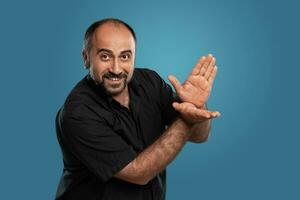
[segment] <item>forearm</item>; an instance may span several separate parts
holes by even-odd
[[[121,176],[123,170],[123,177],[120,177],[128,181],[133,182],[140,184],[145,184],[154,177],[166,167],[176,156],[180,151],[190,136],[189,132],[190,128],[183,120],[177,118],[172,124],[163,134],[161,137],[143,151],[128,165],[121,171]]]
[[[199,143],[205,142],[208,138],[210,133],[211,127],[211,119],[210,119],[203,122],[195,123],[191,129],[191,134],[189,138],[189,140],[190,142]]]
[[[191,130],[191,134],[189,140],[190,142],[199,143],[205,142],[208,138],[210,133],[211,127],[211,119],[208,120],[194,124]],[[205,104],[200,108],[207,110],[207,105]]]

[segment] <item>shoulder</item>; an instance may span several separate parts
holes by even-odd
[[[134,72],[134,76],[136,76],[138,78],[151,79],[155,79],[160,78],[159,74],[155,71],[151,69],[147,68],[135,68]]]
[[[89,75],[86,75],[85,77],[78,82],[70,92],[67,97],[64,103],[64,106],[73,108],[76,107],[88,107],[90,106],[107,107],[107,104],[105,96],[104,91],[99,87],[91,80],[90,79]]]
[[[107,103],[104,99],[100,93],[101,92],[96,90],[90,83],[87,79],[86,75],[81,81],[79,81],[71,91],[67,97],[61,110],[63,118],[68,118],[84,120],[85,119],[96,120],[103,119],[106,117],[110,117],[110,115],[107,110],[108,110]]]
[[[89,98],[92,94],[92,89],[88,84],[87,80],[87,76],[86,76],[78,82],[73,88],[68,95],[66,99],[65,104],[74,103],[84,103],[89,102]]]
[[[134,72],[134,78],[139,84],[145,86],[143,85],[150,86],[156,88],[160,88],[164,81],[163,80],[157,72],[148,68],[136,68]]]

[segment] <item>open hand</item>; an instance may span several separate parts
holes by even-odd
[[[180,103],[175,102],[171,105],[173,105],[174,109],[178,111],[181,115],[184,120],[190,124],[194,124],[196,123],[205,121],[209,119],[215,118],[220,116],[220,113],[217,111],[211,111],[204,109],[200,109],[191,103],[186,102]]]
[[[193,104],[200,109],[207,101],[212,89],[213,82],[217,72],[217,67],[215,64],[216,60],[210,53],[207,57],[203,57],[199,60],[186,80],[182,86],[175,76],[170,75],[168,78],[171,83],[174,87],[180,99],[184,102],[188,102]]]

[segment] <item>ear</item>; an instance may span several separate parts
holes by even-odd
[[[91,66],[90,65],[88,54],[84,48],[82,51],[82,55],[85,68],[87,69]]]

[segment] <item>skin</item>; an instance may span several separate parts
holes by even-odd
[[[207,57],[203,56],[199,60],[186,80],[182,86],[176,77],[171,75],[168,78],[171,83],[174,87],[178,95],[182,101],[187,102],[194,104],[197,108],[202,108],[207,101],[212,89],[214,79],[216,75],[217,71],[217,67],[215,64],[216,59],[210,53]],[[193,93],[195,95],[189,95]]]
[[[181,103],[173,102],[173,107],[180,112],[182,117],[187,123],[194,124],[191,130],[191,135],[189,141],[196,143],[202,143],[208,139],[211,127],[211,119],[215,118],[220,116],[220,113],[216,111],[208,111],[205,103],[206,103],[211,92],[214,80],[217,73],[216,58],[211,54],[207,55],[200,58],[192,70],[187,79],[182,85],[180,83],[175,76],[169,76],[168,78],[171,83],[175,89],[178,95],[183,102]]]
[[[92,38],[92,46],[90,52],[85,51],[84,49],[82,53],[85,65],[89,68],[90,73],[92,77],[98,84],[102,84],[106,90],[111,96],[122,104],[128,107],[129,101],[129,96],[127,84],[131,80],[133,73],[134,69],[135,53],[135,42],[130,32],[127,28],[122,25],[118,25],[111,23],[107,23],[97,28]],[[112,76],[118,79],[119,80],[112,80]]]
[[[212,55],[209,55],[199,60],[183,85],[180,84],[176,77],[170,75],[169,79],[179,96],[184,101],[181,103],[174,103],[173,106],[182,115],[172,123],[161,136],[153,144],[149,146],[124,168],[114,175],[117,178],[133,183],[142,185],[146,184],[160,172],[175,158],[187,141],[191,141],[199,143],[205,141],[208,137],[210,130],[210,119],[220,116],[218,112],[213,112],[206,109],[205,104],[210,94],[214,78],[216,74],[215,60]],[[128,83],[132,77],[134,68],[135,48],[135,42],[129,30],[124,26],[108,22],[97,28],[92,38],[92,46],[90,51],[83,50],[82,54],[85,66],[88,68],[92,77],[98,84],[102,84],[108,93],[117,101],[129,109],[129,102]]]

